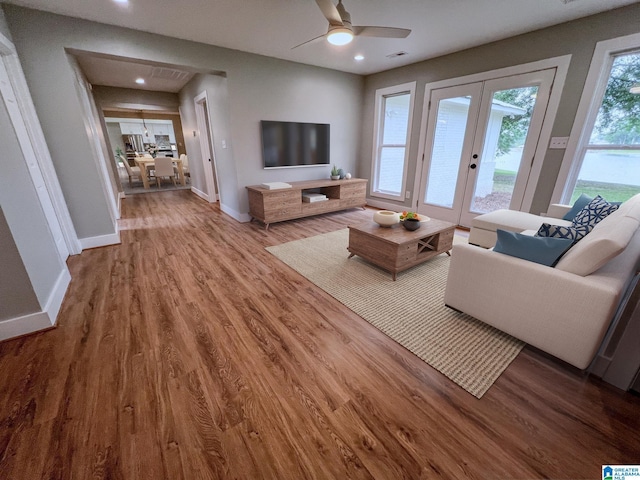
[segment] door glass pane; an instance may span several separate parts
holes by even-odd
[[[378,192],[396,195],[401,195],[405,153],[405,147],[381,147],[378,181]]]
[[[405,145],[406,141],[409,116],[410,100],[410,93],[385,97],[385,104],[383,142],[384,145]]]
[[[435,205],[451,208],[453,205],[461,158],[471,98],[467,96],[439,100],[434,137],[424,202]]]
[[[471,211],[478,213],[485,213],[500,209],[508,209],[510,204],[518,171],[522,160],[525,141],[528,133],[532,115],[535,104],[538,86],[509,89],[495,92],[492,99],[492,103],[488,118],[483,150],[480,160],[473,199],[471,205]]]

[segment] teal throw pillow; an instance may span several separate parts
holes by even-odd
[[[530,236],[498,229],[497,232],[497,241],[493,251],[548,266],[554,266],[560,258],[573,244],[574,240],[567,238],[544,237],[536,236]]]
[[[600,196],[598,195],[577,214],[572,221],[572,227],[581,227],[588,226],[592,228],[598,223],[619,208],[619,205],[609,203]]]
[[[572,207],[565,215],[563,219],[568,221],[572,221],[579,212],[588,204],[593,200],[593,198],[583,193],[574,203]]]

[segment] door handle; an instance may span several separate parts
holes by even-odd
[[[474,169],[478,166],[474,163],[470,165],[469,167],[470,169]]]

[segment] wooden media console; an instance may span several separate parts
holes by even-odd
[[[288,182],[292,188],[276,189],[268,189],[259,185],[247,186],[249,197],[249,213],[253,219],[259,220],[265,224],[266,228],[272,223],[357,207],[364,207],[366,203],[366,179],[353,178],[340,180],[315,180],[295,182]],[[320,193],[326,195],[327,200],[316,202],[303,202],[303,193]]]

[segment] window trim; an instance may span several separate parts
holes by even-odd
[[[370,196],[392,200],[400,201],[404,201],[406,192],[410,145],[411,134],[413,125],[413,118],[415,99],[416,81],[398,85],[377,89],[375,95],[374,133],[373,138],[372,161],[371,171],[372,180],[370,184]],[[379,174],[381,145],[383,134],[382,129],[384,125],[384,100],[389,97],[404,94],[410,94],[409,111],[406,140],[404,145],[395,144],[386,146],[393,147],[397,147],[404,146],[405,150],[402,178],[401,190],[399,195],[377,191],[378,178]]]
[[[640,33],[612,39],[598,42],[595,47],[590,66],[565,152],[550,203],[569,203],[585,154],[578,155],[581,151],[586,152],[599,109],[605,92],[615,55],[636,51],[640,48]]]

